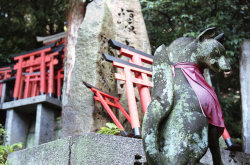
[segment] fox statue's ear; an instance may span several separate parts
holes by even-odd
[[[210,28],[209,28],[205,30],[201,33],[200,34],[196,39],[197,40],[200,42],[204,41],[204,40],[209,38],[213,38],[215,34],[215,31],[216,27],[212,27]]]
[[[213,38],[216,40],[221,43],[223,43],[224,37],[224,33],[222,33]]]

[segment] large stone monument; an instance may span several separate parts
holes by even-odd
[[[101,126],[104,126],[106,122],[110,121],[110,118],[100,103],[95,103],[93,99],[93,93],[81,83],[85,81],[93,85],[102,90],[110,93],[117,94],[117,85],[113,75],[116,71],[112,66],[112,64],[105,62],[102,58],[102,53],[107,53],[117,57],[117,52],[109,48],[108,43],[108,39],[113,39],[146,52],[150,51],[150,46],[146,30],[144,21],[142,16],[140,4],[138,0],[133,0],[129,1],[123,0],[119,1],[111,0],[94,0],[87,5],[85,17],[78,31],[78,39],[75,48],[75,54],[72,61],[75,61],[72,66],[71,79],[66,90],[64,87],[63,93],[64,92],[62,104],[63,108],[62,115],[62,137],[70,136],[86,132],[98,130]],[[123,99],[124,97],[124,89],[119,88],[119,93]],[[124,123],[125,119],[122,119],[121,123]]]
[[[244,152],[249,154],[250,152],[250,101],[249,103],[250,95],[250,51],[250,40],[247,40],[242,43],[241,48],[240,68],[240,75],[241,91],[242,111],[242,124],[243,132],[242,130],[243,136],[242,134],[243,142],[243,148]]]

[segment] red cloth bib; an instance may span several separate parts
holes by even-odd
[[[216,94],[212,87],[208,84],[202,74],[202,72],[200,68],[197,64],[190,62],[180,62],[172,66],[173,70],[173,74],[175,68],[180,68],[187,79],[189,83],[193,89],[199,101],[201,108],[209,123],[220,128],[219,129],[220,136],[223,132],[225,127],[223,114]]]

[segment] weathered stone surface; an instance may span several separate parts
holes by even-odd
[[[79,164],[85,164],[106,165],[132,165],[136,162],[146,162],[143,149],[141,140],[132,138],[127,138],[119,136],[105,135],[90,133],[81,136],[72,138],[72,142],[73,144],[71,150],[71,154],[72,152],[70,163],[75,165]]]
[[[240,74],[241,92],[242,112],[242,120],[243,136],[242,134],[243,140],[243,148],[244,152],[249,153],[250,153],[250,101],[249,103],[250,95],[250,71],[250,40],[247,40],[242,43],[241,48],[240,68]]]
[[[51,105],[55,108],[52,109],[59,110],[61,109],[61,101],[58,100],[54,98],[52,98],[46,95],[39,95],[39,96],[27,98],[19,100],[6,102],[2,104],[2,109],[6,110],[7,109],[15,109],[26,112],[27,113],[32,113],[36,109],[36,105],[39,103],[45,103],[47,105]]]
[[[41,104],[39,104],[37,105],[36,116],[35,133],[35,135],[34,144],[37,145],[51,141],[52,141],[54,133],[54,124],[55,114],[53,110],[45,105]]]
[[[38,145],[55,139],[54,133],[55,117],[60,113],[61,107],[61,102],[54,98],[49,97],[45,95],[33,97],[31,98],[27,98],[15,101],[6,102],[2,104],[2,109],[7,110],[6,123],[5,129],[7,133],[7,137],[4,144],[13,144],[18,142],[22,142],[24,147],[30,147],[34,145]]]
[[[113,20],[116,30],[117,35],[116,40],[127,45],[148,53],[151,53],[151,49],[147,33],[145,24],[141,10],[141,8],[139,0],[118,0],[120,1],[114,0],[107,0],[107,4],[112,14]]]
[[[147,53],[151,54],[151,48],[145,24],[143,17],[139,0],[107,0],[107,4],[112,14],[116,32],[116,36],[115,40],[139,50],[143,51]],[[127,97],[125,89],[125,85],[123,81],[117,81],[117,87],[118,93],[120,97],[120,102],[124,108],[128,110]],[[143,116],[141,106],[139,94],[137,88],[135,88],[135,93],[136,97],[137,105],[140,121],[142,121]],[[126,130],[130,130],[131,126],[124,116],[120,112],[119,119],[124,126]],[[126,59],[126,56],[121,58]],[[118,68],[118,72],[120,71]]]
[[[5,128],[7,136],[5,140],[5,144],[12,144],[16,143],[21,142],[25,145],[27,135],[28,125],[28,117],[23,114],[19,112],[14,110],[15,109],[11,109],[7,110],[7,111]]]
[[[133,165],[136,163],[141,164],[146,162],[142,145],[142,141],[138,139],[121,137],[122,136],[116,136],[104,135],[92,133],[88,133],[82,135],[58,140],[44,144],[31,148],[15,152],[9,155],[8,160],[13,165],[42,165],[46,164],[51,165],[92,165]]]
[[[81,81],[85,81],[107,92],[115,93],[116,89],[115,81],[113,76],[114,70],[111,63],[105,62],[102,58],[102,53],[106,53],[113,54],[108,49],[108,39],[115,38],[115,32],[113,24],[112,16],[105,2],[101,0],[95,0],[88,4],[85,17],[83,23],[82,23],[78,32],[78,40],[76,45],[75,60],[74,67],[72,73],[72,78],[70,82],[70,90],[68,94],[64,92],[62,103],[63,103],[62,123],[63,121],[62,135],[63,137],[70,136],[93,130],[95,130],[106,123],[110,118],[100,104],[94,105],[93,94],[90,89],[86,88]]]
[[[64,138],[66,139],[62,139],[47,143],[31,148],[26,149],[14,152],[8,156],[8,159],[11,164],[12,165],[68,165],[69,158],[70,156],[69,144],[70,138]]]
[[[142,145],[142,141],[139,139],[127,138],[119,136],[114,136],[97,134],[93,133],[88,133],[79,136],[69,137],[64,139],[60,139],[55,141],[40,145],[35,147],[17,151],[9,155],[8,159],[11,164],[12,165],[71,165],[126,165],[145,164],[146,161]],[[224,165],[238,165],[246,164],[250,162],[250,155],[245,154],[240,152],[232,152],[225,150],[221,150]],[[209,150],[201,160],[202,163],[212,165],[212,158]]]
[[[63,123],[62,136],[64,137],[79,134],[83,132],[96,131],[108,121],[110,121],[110,118],[103,107],[100,103],[94,103],[93,98],[93,93],[82,85],[82,80],[83,80],[105,91],[115,94],[117,94],[117,89],[121,99],[121,103],[124,108],[127,109],[127,100],[125,92],[124,83],[119,81],[117,86],[114,76],[116,69],[108,62],[102,60],[101,53],[107,53],[116,56],[116,51],[108,47],[107,41],[111,38],[140,50],[150,53],[150,46],[143,18],[139,1],[135,0],[128,1],[124,0],[120,1],[112,0],[95,0],[88,4],[86,14],[83,22],[78,32],[78,40],[76,46],[75,61],[70,83],[70,93],[64,92],[63,97],[63,108],[62,119]],[[125,124],[125,129],[131,129],[130,125],[123,116],[119,114],[119,117],[122,124]],[[136,88],[138,104],[137,104],[140,108],[139,96]],[[139,110],[141,118],[142,122],[142,111]]]

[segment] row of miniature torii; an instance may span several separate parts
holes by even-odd
[[[115,72],[115,79],[120,80],[125,82],[125,85],[127,98],[129,113],[123,108],[119,102],[119,98],[113,95],[103,91],[91,85],[86,82],[83,82],[86,87],[90,88],[95,95],[94,99],[102,104],[118,128],[122,129],[121,134],[124,136],[128,136],[128,135],[124,128],[115,115],[111,109],[112,106],[119,109],[130,123],[134,133],[134,137],[139,138],[141,137],[141,130],[136,101],[135,97],[134,88],[134,84],[136,84],[139,92],[142,109],[144,115],[147,109],[147,108],[151,101],[151,97],[149,87],[153,88],[153,83],[149,79],[149,77],[152,77],[152,69],[143,66],[143,62],[144,63],[152,65],[153,61],[153,56],[120,43],[114,40],[109,40],[109,45],[115,49],[119,50],[119,54],[131,58],[128,62],[112,56],[103,53],[103,56],[106,61],[112,62],[113,66],[120,68],[124,71],[116,74]],[[226,143],[229,149],[233,146],[232,141],[231,143],[231,138],[226,128],[225,128],[222,136]]]
[[[64,40],[59,40],[61,41],[56,41],[48,43],[45,43],[46,45],[37,49],[22,53],[18,54],[12,55],[11,56],[16,63],[10,66],[0,68],[0,98],[4,97],[5,94],[1,91],[6,92],[3,89],[4,84],[10,81],[15,81],[14,85],[13,94],[13,98],[14,100],[32,97],[42,94],[47,94],[52,97],[56,93],[59,100],[61,96],[62,81],[64,76],[63,73],[63,66],[62,62],[64,57]],[[4,103],[4,98],[2,99]]]

